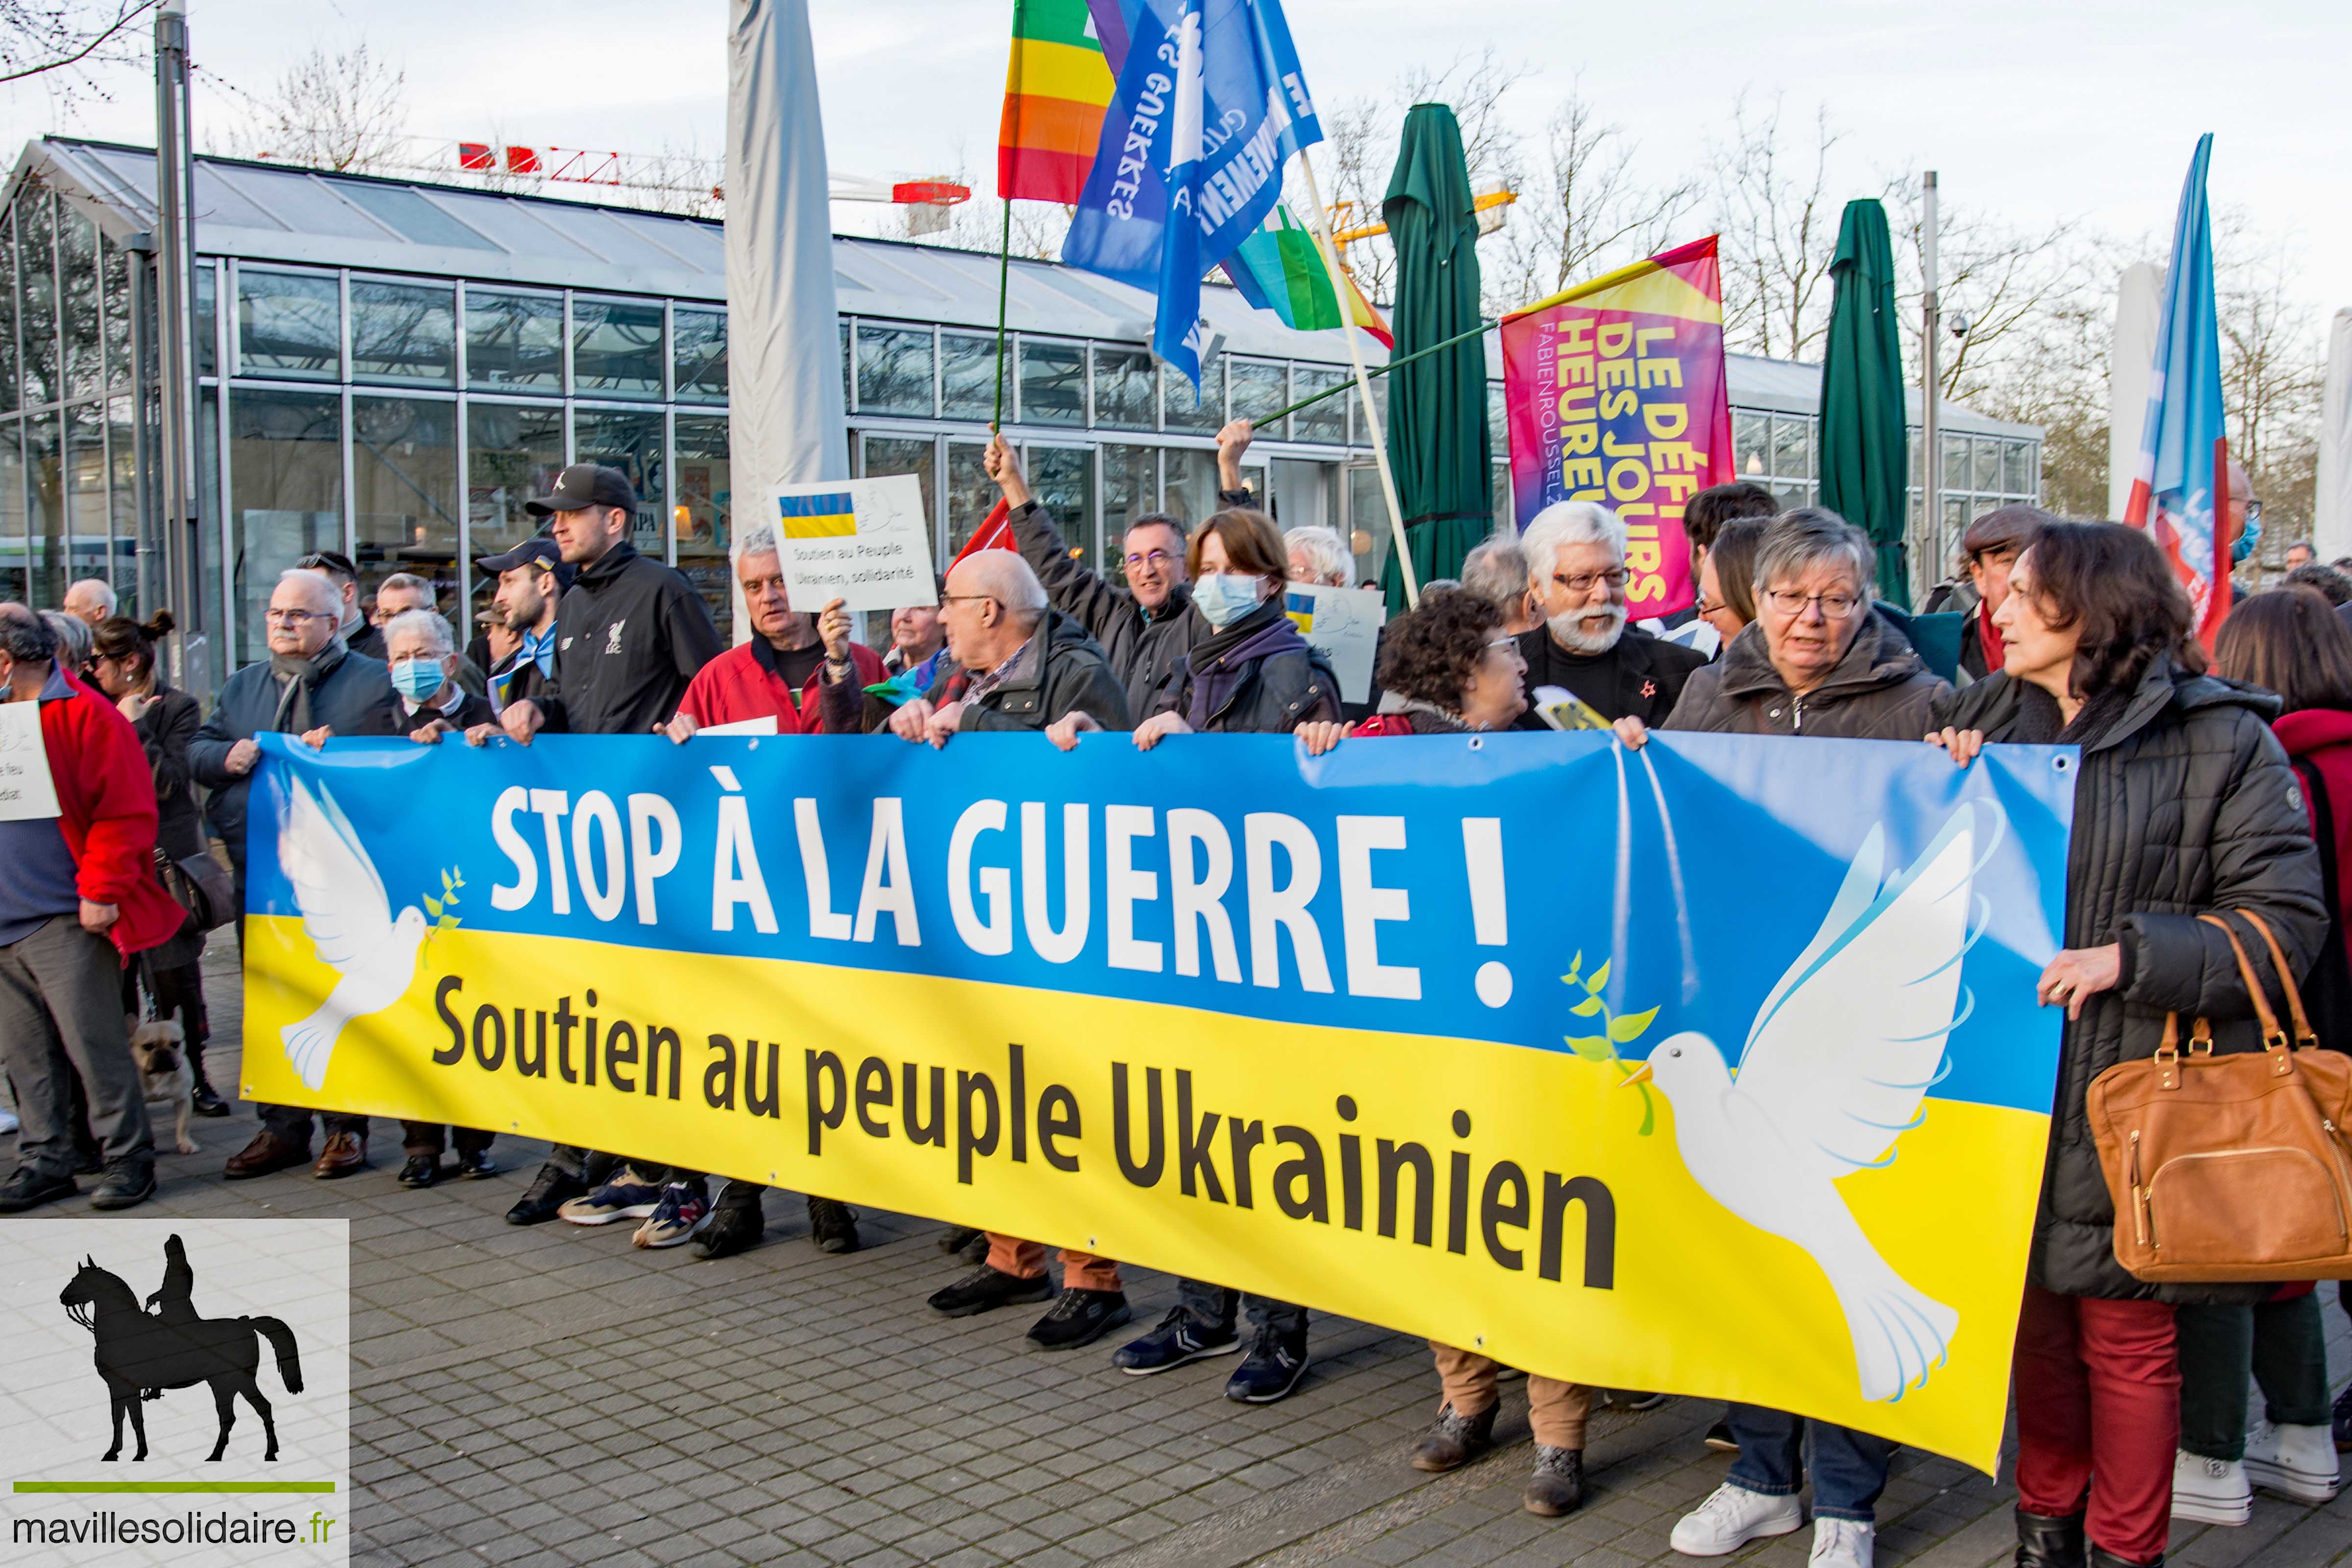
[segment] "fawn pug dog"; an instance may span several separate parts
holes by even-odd
[[[199,1148],[188,1133],[193,1109],[194,1072],[184,1049],[183,1026],[175,1019],[163,1019],[135,1024],[131,1041],[132,1054],[140,1072],[142,1094],[153,1121],[160,1130],[163,1110],[171,1110],[175,1119],[174,1136],[176,1151],[184,1155],[197,1152]]]

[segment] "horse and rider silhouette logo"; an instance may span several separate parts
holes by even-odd
[[[93,1365],[109,1388],[113,1441],[101,1458],[110,1462],[120,1458],[126,1414],[137,1439],[133,1461],[146,1460],[149,1452],[142,1400],[159,1398],[167,1391],[208,1384],[219,1417],[218,1436],[207,1461],[222,1460],[235,1418],[234,1401],[241,1394],[263,1422],[267,1439],[265,1461],[279,1458],[272,1407],[257,1383],[261,1340],[268,1339],[289,1393],[301,1394],[303,1383],[295,1337],[287,1323],[270,1315],[210,1319],[198,1316],[191,1300],[195,1275],[180,1235],[167,1238],[163,1282],[143,1306],[131,1285],[87,1256],[58,1299],[71,1319],[94,1335]]]

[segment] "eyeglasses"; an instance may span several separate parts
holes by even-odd
[[[2251,528],[2259,526],[2263,509],[2263,503],[2258,499],[2250,499],[2245,504],[2245,518],[2246,525]]]
[[[1131,570],[1146,564],[1162,568],[1166,567],[1174,557],[1166,550],[1153,549],[1140,553],[1129,552],[1125,557],[1125,565]]]
[[[290,626],[297,626],[309,620],[336,618],[319,613],[295,609],[285,610],[271,608],[266,611],[265,620],[270,625]]]
[[[1570,575],[1555,574],[1552,581],[1573,595],[1588,595],[1596,584],[1604,584],[1612,592],[1623,588],[1629,581],[1630,574],[1624,568],[1616,568],[1597,573]]]
[[[995,595],[944,595],[940,598],[942,610],[949,604],[960,602],[998,602]]]
[[[1841,592],[1810,595],[1795,589],[1774,589],[1766,591],[1764,597],[1776,613],[1791,617],[1801,616],[1809,605],[1817,605],[1826,619],[1842,620],[1853,615],[1864,601],[1855,595]]]

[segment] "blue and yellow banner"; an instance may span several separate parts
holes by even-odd
[[[1061,753],[1039,737],[969,734],[940,752],[888,738],[543,738],[529,748],[336,740],[320,754],[270,736],[252,795],[247,942],[247,1097],[541,1136],[1072,1246],[1431,1336],[1558,1378],[1754,1401],[1871,1430],[1992,1468],[2054,1081],[2058,1025],[2033,994],[2061,926],[2074,752],[1997,747],[1965,772],[1926,745],[1661,734],[1635,753],[1596,733],[1349,741],[1318,760],[1285,737],[1175,737],[1145,754],[1113,735]]]

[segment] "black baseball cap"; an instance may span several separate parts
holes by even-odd
[[[533,565],[543,571],[552,572],[557,577],[561,587],[569,587],[574,570],[562,560],[559,547],[551,537],[542,533],[527,540],[513,549],[501,554],[477,559],[477,566],[494,575],[520,566]]]
[[[553,512],[583,510],[591,506],[621,508],[635,511],[638,498],[629,479],[617,469],[599,465],[582,463],[564,468],[550,494],[527,500],[524,509],[533,516],[546,516]]]

